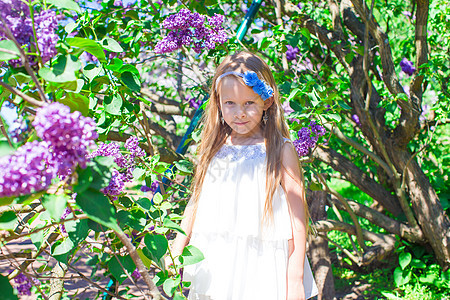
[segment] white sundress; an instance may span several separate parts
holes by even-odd
[[[290,218],[285,193],[280,185],[273,196],[273,226],[261,228],[265,198],[266,168],[265,144],[247,145],[224,145],[218,152],[212,160],[205,176],[191,237],[190,244],[200,249],[206,258],[199,263],[184,268],[184,281],[191,281],[190,291],[188,299],[193,300],[285,300],[288,256],[288,240],[292,238]],[[318,292],[308,260],[305,255],[303,286],[305,290],[306,299],[315,296]]]

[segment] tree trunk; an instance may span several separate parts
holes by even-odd
[[[331,266],[331,261],[329,251],[328,242],[323,238],[319,236],[315,237],[312,235],[309,242],[308,252],[319,293],[318,298],[320,300],[331,300],[335,298],[335,294],[334,281]],[[313,191],[309,193],[310,212],[312,220],[316,222],[317,221],[327,219],[325,208],[326,198],[326,192],[322,191]]]
[[[437,259],[444,269],[450,268],[450,221],[448,217],[445,213],[442,207],[439,199],[429,180],[415,160],[407,150],[400,151],[400,150],[387,147],[392,157],[397,169],[402,170],[407,166],[406,171],[404,175],[408,189],[409,195],[416,218],[424,234],[426,239],[430,244],[433,249]]]

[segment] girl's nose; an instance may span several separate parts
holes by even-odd
[[[245,108],[241,107],[239,107],[236,113],[236,118],[244,118],[246,115]]]

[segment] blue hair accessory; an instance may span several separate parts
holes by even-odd
[[[246,71],[245,73],[241,73],[233,71],[228,72],[224,73],[217,78],[216,83],[216,92],[217,90],[218,84],[220,80],[224,77],[228,75],[235,75],[243,78],[244,83],[248,86],[252,88],[254,92],[261,96],[261,97],[264,101],[273,96],[273,89],[264,81],[260,79],[259,78],[255,72],[251,71]]]

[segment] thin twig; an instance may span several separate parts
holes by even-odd
[[[44,103],[41,101],[35,99],[23,93],[19,90],[1,81],[0,80],[0,85],[8,90],[12,93],[20,97],[24,100],[28,102],[33,105],[40,107],[44,106]]]
[[[4,125],[3,119],[4,118],[0,117],[0,129],[3,134],[6,138],[10,147],[13,148],[13,146],[9,136]]]

